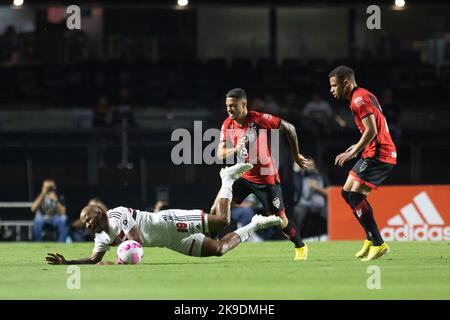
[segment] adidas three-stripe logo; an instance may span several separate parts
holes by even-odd
[[[426,192],[421,192],[413,198],[413,202],[408,204],[400,209],[400,213],[389,219],[387,223],[388,227],[383,228],[380,233],[386,241],[399,240],[450,240],[450,226],[445,226],[445,222]]]

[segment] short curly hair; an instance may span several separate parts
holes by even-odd
[[[333,69],[329,74],[329,78],[334,77],[336,77],[337,82],[341,82],[345,80],[355,80],[355,75],[354,71],[350,67],[342,65]]]

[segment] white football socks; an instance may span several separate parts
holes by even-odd
[[[242,243],[249,239],[251,233],[255,231],[255,227],[256,227],[254,223],[250,223],[240,228],[233,232],[235,232],[240,238]]]
[[[231,201],[232,199],[232,187],[234,182],[230,177],[226,176],[222,179],[222,184],[221,189],[220,189],[218,194],[218,198],[223,198],[227,199]]]

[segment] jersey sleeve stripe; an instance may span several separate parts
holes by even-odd
[[[108,215],[111,214],[116,214],[121,216],[123,214],[121,212],[117,211],[112,211],[107,213]]]
[[[373,114],[374,113],[370,112],[361,117],[361,120]]]

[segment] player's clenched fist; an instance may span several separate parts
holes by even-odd
[[[241,137],[238,141],[235,147],[234,148],[236,152],[238,152],[244,148],[245,148],[247,140],[247,137],[245,136],[243,137]]]

